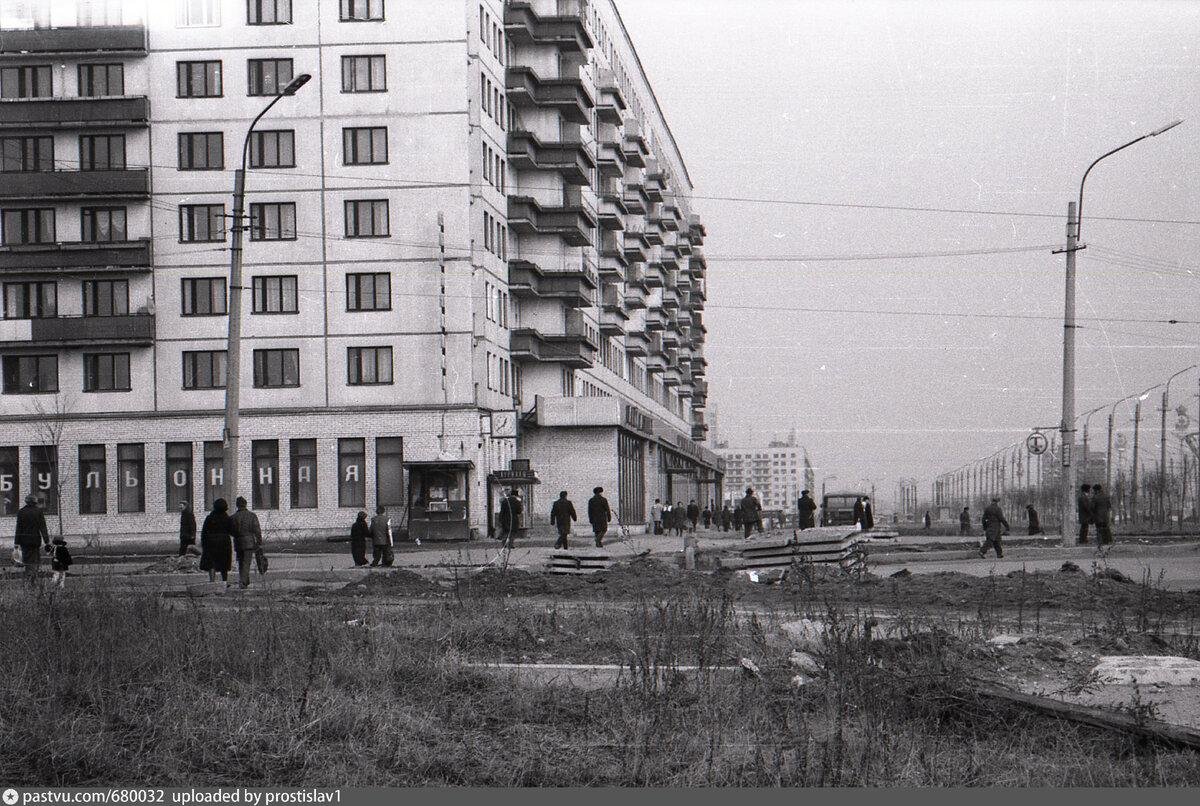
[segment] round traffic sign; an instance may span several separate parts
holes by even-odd
[[[1029,453],[1033,455],[1040,455],[1045,453],[1049,446],[1048,440],[1042,432],[1034,432],[1027,437],[1026,444]]]

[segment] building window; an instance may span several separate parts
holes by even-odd
[[[215,27],[221,25],[220,14],[220,0],[177,0],[177,27]]]
[[[224,476],[224,448],[221,441],[206,441],[203,448],[204,470],[204,508],[210,511],[216,499],[225,497]]]
[[[178,137],[179,170],[220,170],[224,168],[223,151],[223,132],[181,132]]]
[[[295,349],[263,349],[253,351],[253,382],[255,388],[288,388],[300,386],[299,369],[299,351]]]
[[[347,360],[348,384],[352,386],[377,385],[388,385],[393,383],[392,366],[392,347],[349,347]]]
[[[402,437],[381,437],[376,439],[376,502],[378,506],[392,507],[405,506],[405,494],[403,480],[403,460]]]
[[[81,241],[88,243],[122,242],[127,240],[127,231],[126,226],[127,212],[125,207],[83,207],[81,211]]]
[[[340,0],[340,20],[346,22],[381,21],[385,19],[384,12],[384,0]]]
[[[346,276],[347,288],[347,311],[385,311],[391,309],[390,281],[390,273],[353,273]]]
[[[4,283],[4,319],[22,319],[49,318],[57,316],[57,283],[53,281],[33,281],[29,282]]]
[[[193,495],[193,447],[191,442],[172,442],[165,445],[166,495],[166,511],[171,512],[178,511],[182,503],[194,504]]]
[[[248,63],[248,96],[274,96],[284,89],[293,79],[293,59],[250,59]]]
[[[78,68],[78,93],[80,97],[124,96],[124,86],[124,75],[123,64],[119,63],[109,64],[80,64]]]
[[[126,166],[126,143],[124,135],[114,134],[103,134],[101,135],[83,135],[79,137],[79,167],[81,171],[104,170],[124,170]]]
[[[51,65],[28,65],[0,68],[0,98],[10,99],[25,98],[48,98],[53,96],[53,87]]]
[[[84,371],[84,392],[107,392],[130,391],[130,353],[100,353],[83,355]]]
[[[0,170],[7,172],[54,171],[54,141],[52,136],[30,136],[28,137],[8,137],[0,138]]]
[[[260,510],[272,510],[279,509],[279,487],[278,483],[279,461],[279,444],[277,440],[253,440],[252,445],[252,508]]]
[[[382,55],[342,56],[342,92],[347,93],[378,92],[386,91],[386,76],[385,57]]]
[[[253,314],[291,314],[298,313],[297,276],[257,276],[252,279],[253,295]]]
[[[344,164],[353,165],[386,164],[388,160],[387,133],[387,127],[343,128]]]
[[[177,63],[177,98],[194,98],[221,97],[223,93],[222,84],[222,63],[218,60],[213,61],[186,61]]]
[[[118,496],[117,509],[119,513],[145,512],[145,460],[143,444],[119,444],[117,448],[118,470]]]
[[[317,474],[317,448],[315,439],[294,439],[289,441],[291,485],[291,509],[315,509],[318,505]]]
[[[126,316],[129,312],[128,299],[128,280],[86,280],[82,282],[83,296],[83,316],[90,317]]]
[[[291,202],[280,202],[276,203],[250,203],[250,240],[255,241],[279,241],[296,239],[296,205]]]
[[[20,449],[14,446],[0,448],[0,516],[15,516],[23,502],[20,489],[19,459]]]
[[[268,25],[289,24],[293,23],[291,0],[247,0],[247,25]]]
[[[29,355],[13,356],[3,356],[3,394],[58,393],[58,355]]]
[[[7,246],[51,243],[55,241],[55,208],[29,208],[27,209],[12,209],[4,210],[2,216],[3,227],[2,242]]]
[[[181,205],[179,209],[180,227],[180,242],[223,242],[225,238],[225,208],[223,204],[209,204],[207,205]]]
[[[266,130],[253,132],[251,136],[250,144],[249,167],[254,169],[267,168],[295,168],[294,130]]]
[[[226,385],[226,350],[218,351],[186,351],[182,353],[183,381],[183,390],[223,389]]]
[[[349,238],[362,237],[389,237],[389,213],[388,200],[346,200],[345,205],[345,237]]]
[[[206,278],[182,278],[182,316],[213,316],[227,314],[226,293],[226,279],[222,277],[210,277]]]
[[[345,508],[361,508],[365,506],[365,439],[338,439],[338,506]]]
[[[59,495],[57,469],[57,446],[51,445],[36,445],[30,447],[30,467],[32,486],[34,494],[43,501],[43,513],[50,515],[56,515],[59,510]]]
[[[79,467],[78,471],[79,485],[79,511],[81,515],[105,514],[107,510],[106,497],[106,453],[104,445],[79,445]]]

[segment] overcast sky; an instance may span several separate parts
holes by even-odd
[[[1059,423],[1064,259],[1044,248],[998,254],[905,259],[824,261],[788,259],[1046,247],[1064,242],[1066,206],[1092,158],[1178,117],[1186,124],[1104,161],[1088,179],[1079,267],[1078,410],[1082,412],[1147,387],[1200,359],[1200,325],[1102,321],[1126,319],[1200,319],[1200,225],[1105,221],[1100,216],[1200,221],[1200,4],[1184,2],[736,2],[732,0],[617,0],[697,187],[695,206],[708,225],[710,405],[715,404],[720,438],[758,445],[794,427],[822,476],[839,486],[870,479],[885,500],[903,475],[920,479],[923,496],[935,475],[1022,439],[1030,427]],[[718,200],[720,196],[805,202],[1037,213],[1044,217],[945,213]],[[1172,404],[1197,405],[1195,371],[1172,384]],[[1092,418],[1092,447],[1103,446],[1106,411]],[[925,316],[846,313],[846,309],[964,314]],[[1157,439],[1157,416],[1147,409],[1143,419]],[[1132,410],[1123,410],[1117,424],[1131,429]],[[1156,443],[1142,457],[1157,462]],[[982,318],[1001,314],[1037,319]]]

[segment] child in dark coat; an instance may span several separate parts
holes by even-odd
[[[73,562],[68,548],[65,539],[60,536],[53,540],[51,566],[53,574],[52,584],[59,588],[65,588],[65,582],[68,568]]]

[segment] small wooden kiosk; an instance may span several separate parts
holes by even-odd
[[[473,536],[470,524],[470,491],[469,478],[474,464],[468,460],[404,462],[404,467],[408,476],[408,529],[410,538],[423,541],[452,540],[470,540]]]

